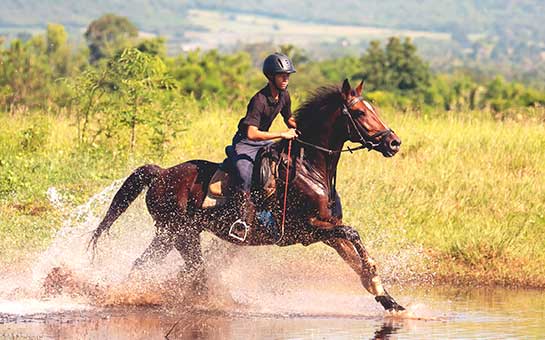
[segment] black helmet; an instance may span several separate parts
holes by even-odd
[[[275,53],[270,55],[264,60],[263,67],[263,73],[268,79],[272,78],[275,74],[282,73],[289,73],[287,74],[295,73],[296,71],[290,59],[285,55],[281,53]]]

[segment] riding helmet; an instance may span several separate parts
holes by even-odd
[[[282,73],[289,73],[287,74],[295,73],[296,71],[290,59],[285,55],[281,53],[273,53],[267,57],[264,61],[263,66],[263,74],[270,80],[275,74]]]

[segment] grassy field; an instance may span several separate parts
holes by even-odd
[[[357,228],[372,254],[393,253],[409,246],[420,247],[428,260],[424,263],[418,259],[421,266],[419,270],[434,274],[435,280],[474,285],[493,284],[545,287],[545,151],[545,128],[542,121],[496,121],[483,112],[468,112],[431,116],[385,112],[383,117],[403,140],[400,154],[388,160],[374,151],[342,156],[337,187],[343,200],[345,221]],[[170,146],[169,153],[160,159],[146,152],[146,145],[140,145],[134,155],[112,152],[103,147],[80,148],[75,144],[76,129],[71,119],[36,115],[19,118],[0,114],[0,173],[0,260],[5,263],[16,261],[28,253],[45,248],[63,217],[48,200],[47,189],[53,186],[75,207],[116,179],[125,177],[137,166],[147,162],[154,162],[165,167],[193,158],[204,158],[220,162],[223,157],[223,147],[229,143],[243,108],[222,108],[211,105],[205,108],[187,107],[188,122],[180,122],[186,129]],[[282,124],[277,121],[273,128],[280,129]]]

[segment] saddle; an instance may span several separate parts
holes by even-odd
[[[280,152],[272,145],[267,145],[259,150],[255,160],[252,178],[252,192],[257,192],[260,196],[262,200],[266,200],[274,195],[276,190],[276,183],[278,175],[278,168],[280,156]],[[236,155],[232,146],[227,146],[226,149],[227,158],[220,165],[212,177],[208,186],[208,190],[201,208],[211,208],[223,206],[234,193],[235,178],[235,170],[233,166],[233,160]]]

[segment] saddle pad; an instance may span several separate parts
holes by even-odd
[[[229,187],[229,174],[222,170],[218,169],[213,176],[210,182],[208,189],[208,193],[215,196],[224,196],[228,193]]]
[[[226,202],[227,198],[226,197],[229,191],[229,185],[230,183],[229,174],[219,168],[214,174],[212,178],[208,187],[207,193],[202,205],[202,208],[207,208],[216,207],[222,205]]]

